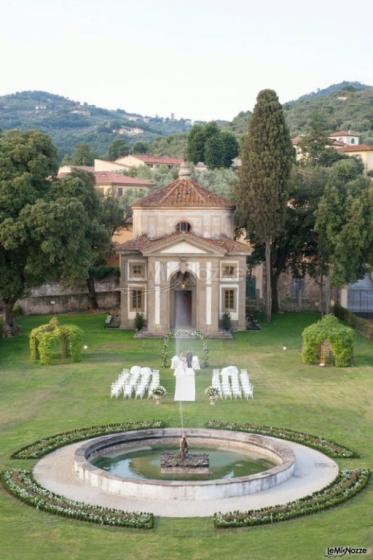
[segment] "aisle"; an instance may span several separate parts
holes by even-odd
[[[181,375],[180,374],[175,376],[176,378],[175,390],[174,401],[195,401],[195,374],[187,374],[185,373]]]

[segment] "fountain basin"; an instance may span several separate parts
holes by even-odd
[[[76,477],[92,486],[116,495],[140,498],[182,500],[201,500],[218,499],[249,495],[269,489],[286,481],[294,474],[295,458],[293,451],[284,444],[264,436],[232,431],[189,428],[184,430],[191,448],[204,446],[213,449],[219,448],[235,450],[248,455],[253,454],[273,464],[273,467],[262,472],[246,476],[209,480],[191,480],[185,481],[145,479],[138,480],[117,476],[93,465],[91,461],[98,457],[115,452],[133,452],[151,448],[161,445],[177,446],[181,435],[181,430],[176,428],[140,430],[95,438],[78,447],[74,455],[74,472]]]

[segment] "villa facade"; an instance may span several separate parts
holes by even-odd
[[[231,202],[203,188],[197,183],[191,180],[186,166],[182,166],[177,180],[164,188],[156,190],[133,204],[133,238],[117,247],[120,259],[121,283],[121,329],[133,328],[136,314],[140,313],[146,321],[146,328],[148,336],[161,336],[170,330],[179,328],[196,329],[211,337],[220,336],[223,314],[229,313],[233,328],[243,330],[246,325],[245,309],[246,287],[246,258],[250,251],[248,245],[234,240],[233,217],[234,206]]]

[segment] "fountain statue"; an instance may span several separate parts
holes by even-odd
[[[209,474],[209,457],[207,453],[189,453],[189,445],[185,433],[182,433],[179,445],[179,453],[175,453],[165,452],[161,454],[161,473],[175,473],[198,474]]]
[[[181,461],[184,461],[186,458],[188,454],[189,448],[187,440],[185,434],[182,434],[182,436],[180,440],[180,452],[179,454]]]

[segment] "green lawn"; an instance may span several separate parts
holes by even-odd
[[[373,482],[368,488],[343,506],[316,515],[272,526],[226,531],[215,531],[211,519],[157,519],[155,531],[143,531],[104,528],[43,513],[21,503],[0,488],[0,556],[2,560],[58,560],[79,559],[136,560],[266,559],[323,559],[326,547],[336,545],[373,546]],[[272,324],[261,331],[236,334],[233,341],[210,341],[210,366],[219,366],[232,363],[247,368],[255,387],[255,401],[219,401],[216,407],[209,407],[202,392],[210,382],[211,369],[198,374],[198,402],[184,404],[184,422],[190,426],[201,426],[210,418],[252,422],[291,428],[325,436],[359,452],[360,459],[339,461],[341,466],[366,466],[373,469],[373,345],[358,336],[356,343],[356,364],[354,368],[339,369],[305,366],[300,362],[301,330],[317,317],[311,314],[287,314],[276,316]],[[0,423],[1,429],[0,467],[30,466],[32,462],[9,459],[12,452],[40,437],[79,427],[131,419],[160,417],[169,425],[179,425],[179,407],[173,401],[173,378],[170,372],[161,370],[161,381],[170,392],[159,408],[149,401],[110,400],[110,385],[122,367],[137,364],[160,367],[161,340],[134,340],[131,332],[103,329],[103,315],[63,316],[62,321],[73,322],[84,328],[87,347],[82,363],[40,367],[29,361],[27,335],[30,329],[46,321],[41,317],[22,318],[22,335],[12,340],[0,340]]]

